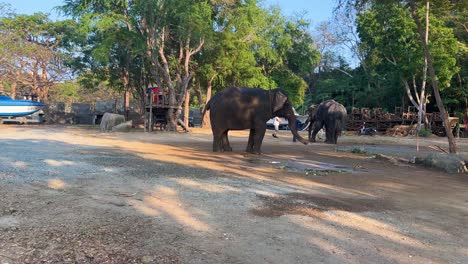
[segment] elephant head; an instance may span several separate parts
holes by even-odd
[[[309,106],[308,111],[309,118],[311,122],[314,122],[315,120],[315,118],[318,106],[317,104],[313,104]]]
[[[288,120],[288,124],[290,128],[292,134],[302,143],[306,145],[310,142],[304,139],[298,134],[296,124],[296,117],[291,103],[285,92],[280,89],[276,89],[271,91],[273,95],[271,100],[272,112],[272,117],[276,116],[284,118]]]

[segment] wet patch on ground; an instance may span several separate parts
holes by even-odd
[[[368,155],[382,154],[387,155],[409,159],[413,158],[415,156],[422,155],[426,155],[430,153],[434,152],[434,150],[424,146],[421,146],[419,152],[416,150],[416,146],[389,145],[384,144],[380,145],[370,144],[364,144],[366,145],[361,145],[341,146],[336,148],[336,151],[343,152],[349,152],[357,154]]]
[[[393,206],[388,201],[382,200],[359,198],[329,197],[325,197],[317,195],[313,195],[302,193],[290,193],[276,196],[258,195],[256,196],[263,202],[262,206],[250,210],[251,213],[257,216],[266,217],[278,217],[287,214],[309,216],[319,216],[328,211],[337,210],[351,212],[378,212],[391,210]]]
[[[290,159],[284,159],[276,158],[270,159],[267,157],[259,157],[247,157],[247,162],[253,164],[268,166],[274,168],[291,172],[295,172],[304,173],[307,175],[324,175],[334,173],[352,173],[356,171],[352,168],[347,166],[337,164],[321,162],[315,160],[294,158]]]

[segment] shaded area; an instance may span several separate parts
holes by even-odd
[[[257,216],[270,217],[278,217],[287,214],[309,216],[321,216],[320,213],[328,211],[337,210],[351,212],[379,212],[393,209],[389,201],[378,199],[352,198],[348,197],[325,197],[301,193],[288,193],[283,195],[279,195],[275,197],[263,195],[256,195],[264,204],[258,208],[251,209],[250,212]]]
[[[357,155],[336,152],[325,145],[316,145],[312,148],[299,148],[265,141],[266,160],[302,160],[307,163],[328,163],[349,168],[359,165],[366,168],[352,173],[331,173],[323,177],[313,177],[281,169],[264,162],[256,162],[256,156],[238,154],[212,155],[208,135],[154,137],[150,142],[139,141],[140,133],[101,137],[100,133],[47,127],[32,130],[20,129],[11,134],[5,133],[0,141],[3,153],[0,159],[0,220],[0,261],[23,263],[46,259],[53,263],[100,263],[104,260],[110,263],[383,263],[456,263],[468,258],[466,224],[468,179],[429,171],[419,167],[402,168],[377,160],[369,160]],[[244,146],[243,138],[233,143]]]

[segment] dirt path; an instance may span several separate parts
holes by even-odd
[[[211,153],[211,133],[207,130],[197,129],[190,134],[153,133],[101,134],[97,130],[72,127],[54,127],[0,126],[0,263],[153,263],[466,263],[468,256],[468,176],[452,175],[404,164],[397,165],[360,155],[335,151],[335,146],[316,144],[306,146],[291,142],[291,135],[283,133],[278,140],[266,135],[262,155],[247,155],[242,152],[247,141],[246,132],[236,132],[229,136],[235,152],[218,155]],[[405,139],[343,137],[340,146],[368,145],[381,149],[398,150],[411,149]],[[467,144],[460,142],[464,152]],[[437,140],[425,144],[439,144]]]

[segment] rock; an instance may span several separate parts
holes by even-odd
[[[411,163],[409,159],[399,157],[395,157],[387,155],[381,154],[376,154],[375,157],[377,159],[392,162],[392,163],[397,164],[398,162],[405,163]]]
[[[461,156],[452,154],[438,153],[432,153],[424,157],[418,157],[415,159],[415,163],[422,164],[426,166],[437,168],[441,169],[449,173],[468,173],[468,171],[465,160]]]
[[[132,121],[128,121],[123,123],[122,123],[113,127],[112,128],[112,132],[129,132],[131,130],[132,126]]]
[[[125,122],[125,117],[122,115],[115,114],[111,113],[105,113],[102,118],[100,125],[100,130],[103,132],[108,132],[112,130],[112,128],[120,124]]]
[[[382,154],[377,154],[376,153],[375,158],[381,160],[385,160],[389,161],[396,162],[396,159],[394,157]]]

